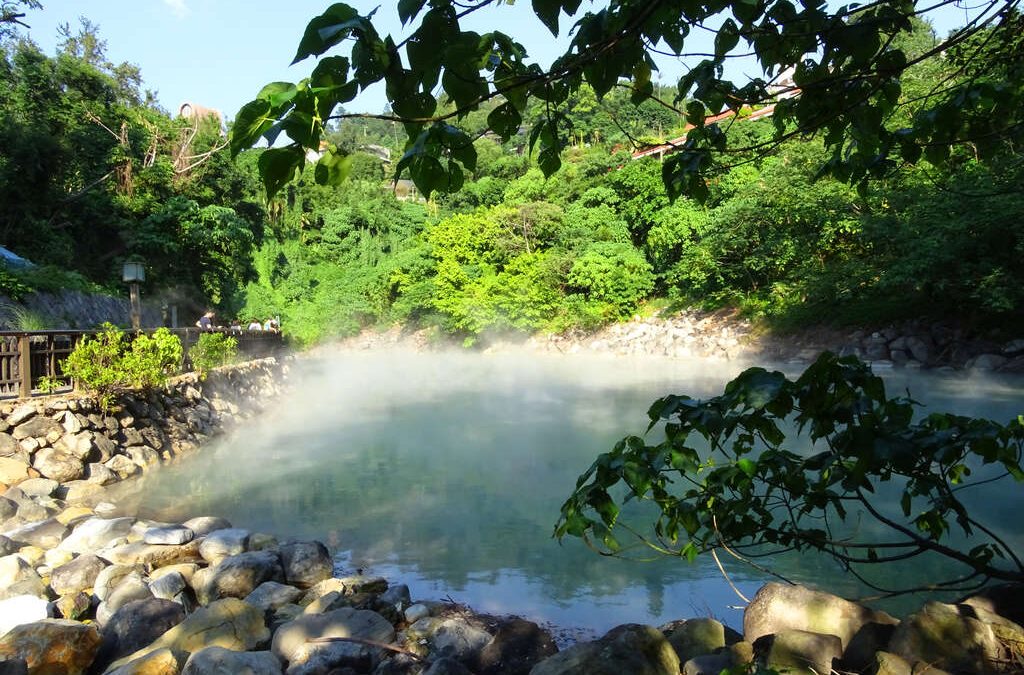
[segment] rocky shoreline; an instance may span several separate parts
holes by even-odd
[[[690,358],[732,360],[808,365],[823,351],[857,356],[877,369],[895,368],[961,370],[1024,374],[1024,338],[999,340],[974,334],[962,327],[921,321],[908,321],[871,330],[859,329],[848,330],[820,327],[782,335],[762,332],[750,321],[727,311],[712,312],[684,311],[676,313],[666,313],[612,325],[593,333],[539,334],[528,337],[486,336],[477,343],[484,351],[497,352],[514,349],[545,353],[569,354],[588,353],[623,356],[644,355],[685,359]],[[372,349],[400,346],[424,351],[441,348],[452,348],[456,345],[432,338],[430,332],[424,330],[409,332],[397,327],[382,331],[367,330],[358,336],[341,341],[339,347],[347,349]]]
[[[456,604],[411,598],[407,586],[354,570],[338,570],[326,545],[245,530],[213,515],[171,524],[117,514],[105,488],[197,449],[210,438],[259,413],[286,385],[289,365],[268,359],[216,371],[205,381],[191,374],[175,380],[165,391],[122,399],[117,410],[104,412],[88,397],[57,397],[0,406],[0,656],[0,673],[98,673],[137,674],[265,673],[363,675],[606,675],[717,674],[724,668],[752,664],[797,672],[1020,672],[1024,667],[1024,632],[1019,588],[1002,588],[953,605],[931,602],[902,620],[806,587],[765,584],[745,610],[742,634],[708,618],[681,619],[661,627],[623,624],[600,638],[559,649],[550,632],[523,618],[484,616]]]

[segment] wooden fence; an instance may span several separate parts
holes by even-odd
[[[83,337],[96,335],[96,331],[60,330],[30,332],[0,331],[0,398],[27,398],[33,395],[71,390],[74,384],[63,371],[62,362]],[[222,331],[237,339],[239,354],[249,358],[260,358],[276,354],[284,345],[282,337],[279,333],[264,331]],[[197,328],[168,329],[181,340],[184,354],[182,366],[183,372],[192,369],[187,350],[198,341],[201,331]],[[40,389],[40,381],[47,381],[56,387],[45,392]],[[133,334],[128,332],[129,340]]]

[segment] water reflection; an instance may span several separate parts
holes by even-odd
[[[705,396],[719,394],[724,383],[742,369],[741,364],[593,358],[445,357],[378,353],[351,355],[306,364],[298,392],[279,413],[188,460],[150,476],[135,488],[140,511],[169,521],[212,512],[250,529],[327,541],[347,567],[360,567],[410,584],[415,597],[451,597],[483,611],[519,613],[537,620],[601,631],[628,620],[649,623],[693,616],[715,616],[734,626],[741,622],[738,601],[709,558],[693,564],[663,559],[648,563],[601,558],[573,539],[560,546],[550,535],[562,500],[595,456],[626,434],[644,431],[648,405],[668,392]],[[991,395],[962,398],[953,378],[931,378],[925,388],[901,379],[895,386],[921,389],[965,413],[986,413],[1004,421],[1021,408],[1021,388],[1001,382]],[[777,561],[792,576],[855,594],[858,589],[828,560],[806,556]],[[765,578],[749,568],[726,561],[727,569],[744,594],[752,594]]]

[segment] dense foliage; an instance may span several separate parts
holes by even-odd
[[[0,232],[7,247],[41,265],[32,270],[0,269],[0,288],[15,299],[36,288],[121,289],[116,274],[124,258],[143,258],[149,270],[143,296],[243,320],[281,316],[283,332],[303,344],[397,322],[453,334],[469,343],[496,333],[588,329],[665,306],[731,307],[787,326],[823,321],[869,324],[912,316],[939,315],[1008,334],[1022,326],[1024,165],[1013,139],[997,133],[986,147],[955,136],[935,164],[892,164],[865,189],[820,172],[834,157],[834,139],[814,135],[777,137],[779,119],[728,123],[720,129],[730,148],[774,148],[771,154],[749,149],[717,164],[702,201],[669,195],[662,170],[683,154],[632,160],[629,150],[681,136],[692,119],[662,102],[676,94],[655,86],[638,106],[629,87],[597,88],[587,75],[551,101],[533,96],[513,106],[523,123],[512,130],[511,100],[499,96],[461,109],[455,96],[436,103],[461,130],[436,125],[428,143],[458,144],[459,192],[426,196],[405,178],[410,162],[430,162],[408,143],[398,107],[376,117],[321,118],[326,160],[293,172],[269,172],[289,148],[242,150],[246,115],[233,121],[236,160],[232,163],[217,120],[171,119],[140,90],[138,70],[106,61],[103,42],[87,20],[77,33],[66,29],[60,52],[51,58],[13,34],[3,38],[0,108]],[[966,75],[1000,89],[1017,89],[1017,64],[1004,32],[993,25],[943,44],[926,23],[914,21],[891,42],[911,63],[902,73],[903,104],[883,123],[895,131],[930,113],[931,96]],[[541,131],[553,110],[559,114],[557,168]],[[295,102],[309,82],[294,88],[277,83],[258,99]],[[324,58],[318,78],[341,64]],[[503,119],[511,135],[486,132]],[[342,175],[349,180],[339,188],[320,183]],[[426,13],[435,17],[448,5],[442,1]],[[295,129],[287,123],[277,127],[283,138]]]
[[[229,364],[234,361],[237,355],[238,347],[237,339],[225,333],[215,332],[204,332],[199,335],[197,342],[189,348],[188,353],[189,360],[194,370],[204,377],[211,369]]]
[[[84,336],[63,363],[63,373],[72,378],[77,386],[95,393],[103,406],[108,407],[119,393],[134,389],[146,390],[163,385],[170,376],[178,372],[182,357],[182,346],[180,340],[165,328],[158,329],[151,335],[141,333],[130,337],[113,325],[106,323],[95,337]]]
[[[751,559],[785,551],[819,550],[830,555],[846,570],[886,594],[920,589],[896,589],[863,575],[864,566],[884,562],[907,562],[938,555],[960,564],[948,579],[922,579],[922,587],[962,591],[979,587],[991,580],[1024,580],[1024,565],[1005,538],[966,504],[981,485],[990,495],[998,481],[1024,481],[1024,415],[1005,426],[989,420],[936,413],[915,421],[913,401],[905,397],[887,398],[883,381],[859,360],[825,354],[796,380],[759,368],[750,368],[727,385],[723,394],[703,401],[675,395],[659,399],[650,407],[648,432],[657,427],[665,436],[656,443],[631,435],[600,456],[580,478],[575,491],[563,506],[555,535],[583,537],[613,555],[636,542],[667,555],[695,558],[699,553],[724,548]],[[629,525],[622,509],[632,499],[654,503],[654,528]],[[806,436],[810,449],[796,444]]]

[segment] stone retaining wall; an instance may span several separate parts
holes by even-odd
[[[120,399],[113,410],[103,410],[94,398],[80,395],[50,397],[0,405],[0,492],[53,495],[48,510],[57,511],[66,503],[95,502],[103,496],[104,486],[131,477],[193,449],[232,424],[249,417],[274,400],[283,385],[289,367],[272,358],[216,369],[204,381],[195,372],[175,378],[166,388],[143,395],[129,395]],[[9,519],[29,521],[40,517],[38,502],[20,502],[7,496],[0,498],[0,523]]]

